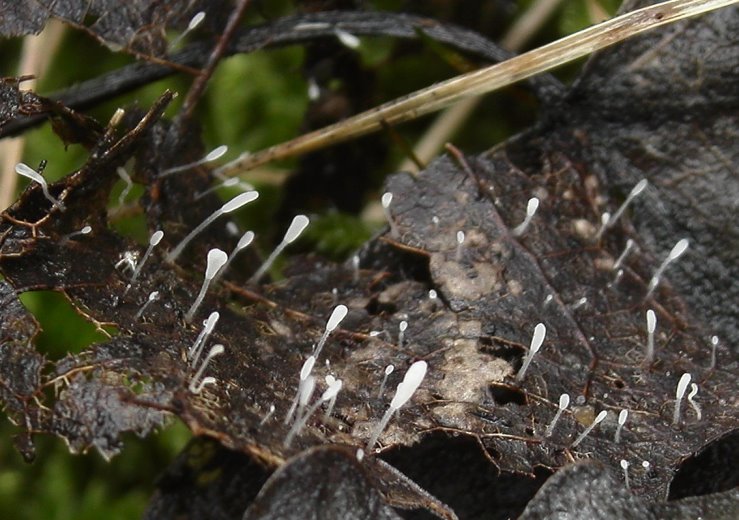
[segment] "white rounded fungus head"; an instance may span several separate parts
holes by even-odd
[[[312,376],[308,376],[304,382],[300,389],[299,402],[300,406],[305,406],[309,401],[312,395],[315,388],[315,378]]]
[[[341,389],[343,385],[343,381],[341,379],[337,379],[325,390],[321,397],[321,401],[327,401],[334,398],[338,393]]]
[[[296,215],[293,219],[284,236],[283,241],[284,243],[289,244],[296,240],[302,233],[309,224],[309,218],[305,215]]]
[[[223,156],[228,150],[228,145],[221,145],[214,149],[205,156],[204,162],[210,162],[215,160]],[[204,13],[202,13],[203,17],[204,19]]]
[[[600,412],[596,417],[593,424],[598,424],[604,420],[608,414],[608,411],[604,410]]]
[[[17,163],[15,166],[15,170],[17,174],[24,176],[40,184],[45,184],[45,180],[40,174],[24,163]]]
[[[691,380],[691,373],[683,373],[678,383],[676,392],[676,396],[677,400],[682,399]]]
[[[399,330],[400,332],[404,332],[406,331],[408,326],[408,322],[404,320],[399,323]]]
[[[538,323],[535,327],[534,333],[532,339],[530,349],[532,353],[536,353],[540,348],[545,338],[546,334],[546,326],[542,323]]]
[[[211,333],[214,328],[220,317],[219,312],[213,310],[205,322],[205,326],[204,326],[206,333]]]
[[[256,235],[251,231],[247,231],[240,239],[237,244],[236,249],[240,250],[250,245]]]
[[[207,357],[210,358],[214,357],[221,354],[225,351],[225,349],[224,345],[220,344],[215,344],[210,350]]]
[[[158,245],[164,236],[164,232],[160,230],[158,230],[152,234],[149,241],[149,245],[153,247],[154,246]]]
[[[424,378],[427,370],[427,363],[422,360],[413,363],[406,373],[402,381],[398,386],[395,395],[391,401],[390,408],[396,410],[403,406],[412,396],[420,385]]]
[[[456,236],[457,243],[460,245],[463,244],[463,243],[465,239],[465,235],[464,231],[460,230],[461,231],[457,231]]]
[[[655,312],[651,309],[650,309],[646,311],[647,329],[650,334],[654,333],[654,332],[656,328],[656,316]]]
[[[386,376],[389,376],[394,370],[394,365],[391,364],[386,366],[384,372]]]
[[[300,381],[305,381],[310,374],[314,366],[316,359],[315,357],[311,355],[306,360],[303,365],[301,369],[300,376]]]
[[[393,195],[391,192],[387,192],[382,195],[381,202],[383,208],[388,209],[393,199]]]
[[[530,198],[527,204],[527,208],[526,213],[529,217],[533,216],[536,212],[539,206],[539,199],[535,197],[531,197],[533,198]]]
[[[670,252],[668,256],[669,260],[672,261],[676,259],[682,255],[686,251],[689,246],[689,242],[688,239],[680,239],[675,245]]]
[[[637,183],[632,189],[630,193],[630,197],[635,197],[639,195],[647,187],[648,183],[647,179],[643,179]]]
[[[158,300],[160,295],[159,291],[154,291],[150,293],[148,299],[149,301],[153,301]]]
[[[198,27],[202,23],[206,16],[205,11],[200,11],[194,15],[191,19],[188,25],[188,30],[192,30]]]
[[[326,331],[331,332],[336,329],[341,322],[346,316],[348,312],[348,309],[345,305],[341,304],[335,307],[332,313],[327,322],[326,327]]]
[[[618,424],[623,426],[625,423],[628,417],[628,410],[624,409],[622,409],[619,414],[618,419]]]
[[[246,204],[255,200],[259,197],[259,193],[256,191],[250,191],[239,194],[227,202],[221,207],[220,211],[223,213],[228,213],[234,211],[239,208]]]
[[[567,408],[570,402],[570,396],[566,393],[562,393],[559,399],[559,409],[564,410]]]
[[[214,249],[209,250],[207,257],[207,262],[206,273],[205,277],[209,280],[213,278],[221,267],[226,263],[228,256],[225,252],[217,248],[212,248]]]

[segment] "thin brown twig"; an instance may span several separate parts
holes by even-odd
[[[207,84],[220,60],[226,51],[245,12],[249,4],[250,0],[239,0],[235,9],[231,14],[229,18],[224,31],[210,55],[205,67],[196,78],[183,103],[182,113],[181,117],[185,119],[190,119],[197,104],[204,92]]]

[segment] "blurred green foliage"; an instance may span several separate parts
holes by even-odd
[[[141,516],[158,475],[189,440],[190,433],[179,421],[147,439],[128,438],[123,453],[107,464],[98,454],[71,455],[59,439],[39,438],[37,463],[27,466],[9,442],[17,429],[3,418],[0,425],[0,518],[27,520],[133,519]],[[217,68],[198,111],[208,150],[225,143],[230,147],[226,159],[234,158],[243,151],[260,149],[298,135],[308,103],[306,82],[301,73],[304,49],[294,47],[227,58]],[[457,68],[466,61],[431,45],[420,45],[415,52],[395,53],[398,42],[388,38],[364,38],[360,53],[365,66],[377,73],[377,102],[388,100],[460,72]],[[105,336],[77,313],[63,297],[50,291],[22,294],[22,301],[41,323],[43,331],[37,339],[38,348],[51,360],[76,352],[97,341],[103,341]],[[511,89],[487,98],[453,142],[469,153],[486,149],[533,122],[536,104],[519,90]],[[132,63],[133,58],[98,45],[78,31],[68,30],[37,90],[44,94]],[[347,257],[376,231],[376,224],[328,208],[324,213],[312,216],[312,224],[296,249],[309,249],[337,261]],[[79,145],[65,148],[47,125],[26,133],[24,161],[35,167],[43,158],[49,162],[44,175],[54,181],[81,166],[88,155]],[[106,121],[116,108],[134,103],[147,108],[166,88],[181,93],[166,114],[175,115],[189,86],[188,79],[177,75],[102,104],[89,112],[100,121]],[[274,213],[281,199],[280,181],[249,179],[260,191],[260,202],[235,216],[243,226],[273,236],[284,231],[272,229]],[[532,46],[588,26],[593,0],[566,0],[555,17],[534,38]],[[14,75],[21,40],[0,42],[0,75]],[[145,243],[147,231],[141,217],[114,222],[116,230]],[[429,118],[403,126],[399,131],[411,144],[422,135],[429,123]],[[516,3],[488,1],[480,4],[512,5],[510,21],[521,14],[534,0],[520,0]],[[437,8],[440,16],[456,11],[455,3],[441,1],[425,7],[425,15]],[[391,172],[404,155],[397,147],[392,150],[382,175]],[[292,10],[287,1],[266,5],[272,18]],[[402,2],[386,0],[372,3],[375,7],[396,9]],[[598,4],[613,14],[617,0],[599,0]],[[133,202],[142,190],[137,186],[126,199]],[[115,206],[122,184],[111,195],[111,204]]]

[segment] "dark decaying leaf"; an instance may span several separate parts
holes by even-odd
[[[669,519],[678,520],[686,520],[698,518],[710,518],[714,520],[728,520],[736,518],[739,513],[739,488],[714,495],[707,495],[680,500],[663,504],[650,504],[630,493],[608,469],[597,463],[589,462],[582,462],[564,468],[558,472],[545,483],[520,516],[520,520],[609,520],[613,519],[630,520]]]
[[[426,489],[459,487],[446,499],[461,518],[494,518],[516,515],[543,477],[577,459],[591,458],[612,469],[629,460],[631,495],[623,493],[624,504],[639,508],[664,498],[680,464],[712,443],[732,438],[739,423],[736,390],[738,367],[733,353],[721,342],[715,367],[707,337],[715,332],[734,342],[735,304],[701,307],[701,301],[736,289],[736,228],[713,217],[712,193],[729,206],[739,189],[731,168],[738,150],[730,137],[737,124],[736,109],[727,108],[728,86],[737,84],[737,55],[726,50],[739,20],[738,10],[728,10],[632,41],[594,59],[566,102],[547,109],[538,127],[476,158],[443,157],[417,177],[399,173],[388,180],[393,227],[361,249],[361,271],[307,257],[293,262],[284,281],[254,287],[240,283],[255,267],[248,257],[211,290],[191,326],[182,319],[200,289],[206,251],[216,246],[229,251],[236,241],[218,225],[195,241],[174,266],[163,260],[164,253],[221,204],[215,196],[193,199],[210,181],[206,169],[159,179],[156,172],[198,156],[198,132],[158,122],[167,96],[139,122],[133,111],[119,130],[107,128],[86,165],[50,188],[67,209],[50,208],[39,187],[31,185],[0,221],[0,271],[14,290],[3,285],[3,321],[0,351],[2,397],[14,420],[29,432],[58,434],[77,452],[94,446],[108,458],[119,450],[121,432],[147,433],[169,413],[179,416],[196,434],[206,435],[274,474],[249,511],[296,519],[315,512],[315,488],[336,497],[337,518],[377,511],[393,519],[390,506],[424,507],[443,517],[443,507],[368,454],[361,465],[353,454],[365,445],[408,366],[418,358],[428,361],[429,373],[410,404],[399,412],[380,438],[382,454],[394,463],[450,461]],[[94,324],[116,326],[117,336],[42,370],[43,359],[29,347],[36,325],[27,325],[13,292],[59,290]],[[109,229],[105,207],[120,164],[136,155],[135,179],[147,187],[141,200],[151,231],[163,229],[166,236],[126,295],[131,275],[119,266],[127,254],[141,257],[144,248]],[[288,446],[284,417],[295,395],[301,365],[322,333],[330,310],[339,302],[349,307],[349,315],[328,342],[314,370],[322,392],[324,375],[334,374],[345,382],[331,417],[318,412]],[[526,479],[526,488],[509,507],[483,511],[463,498],[465,480],[454,477],[474,466],[476,472]],[[202,328],[201,321],[214,309],[222,315],[208,345],[223,343],[226,352],[212,360],[205,373],[218,381],[195,394],[187,389],[197,368],[189,365],[185,354]],[[164,479],[149,514],[172,519],[191,503],[197,512],[208,508],[189,494],[210,493],[217,488],[201,482],[176,491]],[[644,176],[652,186],[620,221],[597,239],[602,211],[614,212],[623,196]],[[646,293],[651,274],[678,238],[689,237],[692,247],[668,272],[652,295]],[[698,385],[701,416],[683,401],[679,424],[672,425],[676,383],[686,371]],[[515,380],[536,323],[547,324],[546,341],[521,382]],[[207,462],[191,463],[194,447],[184,453],[170,473],[176,483],[208,474]],[[645,312],[650,307],[658,316],[655,363],[644,366]],[[216,493],[221,509],[200,517],[224,518],[245,505],[233,492]],[[532,195],[542,202],[530,226],[520,237],[513,234]],[[574,403],[546,438],[561,393],[569,393]],[[629,237],[638,244],[618,278],[612,267]],[[610,414],[578,447],[570,444],[602,409]],[[428,449],[430,440],[462,449],[475,463]],[[615,441],[616,417],[623,408],[630,412],[619,443]],[[386,365],[395,365],[384,397],[377,394]],[[736,485],[736,473],[721,478],[714,492]],[[684,114],[670,103],[687,91]],[[85,225],[93,227],[91,234],[64,238]],[[137,316],[153,290],[161,296]],[[397,336],[400,321],[409,323],[403,342]],[[54,385],[60,390],[56,399],[44,391]]]
[[[141,53],[160,55],[166,50],[166,29],[171,28],[184,28],[195,13],[206,10],[210,16],[206,16],[206,20],[215,18],[220,20],[222,12],[227,12],[224,1],[176,0],[165,2],[150,0],[74,0],[61,2],[54,0],[0,0],[0,11],[3,15],[0,19],[0,36],[7,37],[38,33],[42,30],[49,18],[54,17],[70,23],[82,26],[88,22],[87,30],[103,42],[112,46],[121,46]]]

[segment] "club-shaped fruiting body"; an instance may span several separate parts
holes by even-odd
[[[644,362],[645,365],[651,365],[654,360],[654,336],[656,328],[656,313],[651,309],[646,310],[647,331],[648,335],[646,352]]]
[[[576,448],[587,436],[597,425],[605,419],[608,414],[607,410],[603,410],[597,415],[592,423],[578,436],[576,440],[572,443],[571,448]]]
[[[199,306],[202,302],[212,280],[227,261],[227,254],[223,251],[217,248],[212,248],[207,255],[207,265],[204,280],[199,293],[185,317],[186,323],[191,323]]]
[[[560,394],[558,409],[554,417],[547,428],[545,432],[545,437],[550,437],[553,433],[554,429],[562,414],[566,409],[570,402],[570,396],[566,393]]]
[[[308,420],[315,412],[322,403],[335,400],[343,384],[342,380],[336,379],[328,387],[317,401],[307,409],[305,413],[300,415],[289,431],[284,443],[286,447],[290,446],[295,435],[299,433],[305,425]],[[307,397],[303,403],[303,394],[301,394],[301,405],[306,406],[312,393],[315,382],[312,377],[305,383],[311,385],[310,392],[306,392]]]
[[[455,257],[456,261],[461,261],[463,252],[463,246],[465,239],[465,235],[464,231],[460,230],[456,233],[457,248],[456,251],[456,255]]]
[[[227,145],[221,145],[214,149],[201,159],[197,161],[163,170],[159,175],[160,178],[166,177],[172,174],[187,170],[203,164],[205,164],[216,160],[223,156],[228,150]]]
[[[24,163],[17,163],[15,167],[16,173],[33,181],[40,185],[44,196],[52,205],[62,211],[66,210],[64,204],[59,200],[55,198],[50,194],[47,183],[44,177]]]
[[[138,320],[140,319],[148,306],[153,302],[159,299],[160,295],[159,291],[154,291],[149,294],[147,301],[140,307],[139,311],[135,314],[135,319]]]
[[[200,394],[205,386],[211,384],[215,384],[217,381],[215,377],[210,376],[206,376],[196,385],[191,384],[189,387],[190,391],[194,394]]]
[[[630,490],[630,484],[628,471],[629,463],[625,459],[621,459],[620,461],[620,465],[622,469],[624,474],[625,484],[627,490]]]
[[[268,412],[262,420],[260,421],[259,426],[262,426],[271,418],[274,413],[276,409],[274,404],[271,404]]]
[[[362,448],[358,448],[356,452],[356,457],[358,462],[362,462],[363,458],[364,458],[365,454],[364,450]]]
[[[250,277],[249,283],[254,284],[258,282],[273,264],[275,260],[284,249],[298,238],[309,224],[309,218],[305,215],[296,215],[293,219],[282,240],[263,263],[257,271]]]
[[[324,332],[321,337],[315,350],[313,355],[318,358],[329,336],[339,325],[346,316],[348,312],[348,308],[345,305],[341,304],[335,307],[330,316],[327,322]]]
[[[646,297],[645,298],[649,297],[658,285],[661,277],[666,268],[673,262],[679,258],[689,247],[689,241],[686,239],[682,239],[677,242],[668,255],[656,271],[650,280]]]
[[[511,231],[514,236],[521,236],[527,229],[539,206],[539,198],[533,197],[529,199],[527,205],[526,214],[525,218],[522,223],[517,226]]]
[[[676,426],[680,423],[681,407],[681,403],[691,379],[691,374],[687,373],[683,373],[678,383],[676,391],[676,399],[674,408],[672,425]]]
[[[572,310],[576,310],[586,305],[588,300],[587,297],[582,297],[570,306]]]
[[[83,236],[91,233],[93,227],[86,225],[80,229],[69,234],[64,236],[61,240],[62,243],[66,243],[74,238],[79,236]]]
[[[210,350],[204,359],[201,365],[191,379],[189,386],[189,390],[195,394],[199,393],[203,385],[198,383],[205,370],[212,359],[213,358],[223,353],[225,349],[222,344],[215,344]]]
[[[131,178],[123,167],[117,167],[116,171],[118,175],[125,184],[125,186],[119,195],[118,202],[119,205],[123,205],[125,199],[132,188],[133,183]]]
[[[601,237],[603,232],[614,225],[622,215],[631,202],[646,189],[648,183],[647,179],[643,179],[634,186],[625,200],[613,215],[608,217],[603,224],[597,236],[598,240]]]
[[[624,250],[613,265],[613,270],[616,271],[620,268],[626,258],[634,246],[635,242],[631,239],[627,239],[627,241]]]
[[[238,186],[245,191],[253,191],[255,188],[251,185],[242,181],[242,180],[236,177],[231,177],[233,178],[228,178],[217,184],[199,193],[194,196],[194,200],[199,200],[211,193],[221,188],[228,188]]]
[[[399,323],[398,344],[398,346],[401,347],[404,345],[405,335],[408,326],[408,322],[404,320]]]
[[[284,421],[284,424],[288,424],[292,418],[298,405],[298,402],[304,386],[307,379],[310,375],[316,362],[316,357],[312,355],[306,359],[301,368],[298,387],[297,391],[287,415]]]
[[[715,335],[711,337],[712,352],[711,353],[711,363],[709,369],[714,369],[716,365],[717,355],[717,349],[719,342],[719,338]]]
[[[359,281],[360,269],[360,259],[359,255],[353,255],[352,258],[353,280],[355,284]]]
[[[234,259],[239,253],[250,245],[253,241],[255,234],[251,231],[246,231],[241,237],[237,244],[231,253],[228,257],[226,262],[216,275],[212,283],[216,283],[227,270]]]
[[[176,47],[188,34],[199,26],[204,20],[206,16],[206,11],[199,11],[191,18],[186,29],[177,37],[175,38],[169,46],[170,49]]]
[[[161,241],[164,235],[163,231],[159,230],[151,235],[147,249],[141,260],[137,265],[129,282],[129,283],[124,291],[123,296],[125,297],[128,292],[137,279],[153,250]]]
[[[395,238],[399,237],[399,233],[396,226],[389,209],[393,199],[393,194],[390,192],[385,192],[381,198],[381,205],[386,219],[390,228],[391,234]]]
[[[617,424],[617,428],[615,433],[614,442],[618,443],[620,442],[621,434],[623,428],[628,418],[629,413],[627,409],[622,409],[619,414]]]
[[[529,350],[524,360],[521,368],[515,378],[517,382],[522,381],[529,366],[534,356],[539,350],[541,347],[546,335],[546,328],[543,323],[539,323],[535,327]]]
[[[369,451],[373,448],[381,434],[384,430],[393,414],[408,402],[420,385],[424,378],[427,370],[427,363],[422,360],[413,363],[406,373],[401,383],[397,386],[395,394],[387,410],[380,421],[374,429],[366,446],[366,450]]]
[[[199,334],[192,346],[189,349],[187,355],[188,360],[193,368],[197,361],[206,343],[208,338],[214,329],[220,317],[219,312],[213,311],[204,323],[204,328]]]
[[[254,191],[249,191],[238,195],[227,202],[209,216],[186,236],[166,257],[166,261],[170,263],[174,262],[193,238],[220,217],[225,214],[232,212],[257,199],[260,193]]]
[[[387,380],[390,375],[394,370],[394,365],[390,364],[385,367],[382,381],[378,394],[378,398],[382,398],[387,381]]]
[[[314,77],[308,77],[308,87],[307,91],[308,97],[310,101],[315,101],[319,99],[321,94],[321,89]]]
[[[334,32],[337,38],[342,44],[348,48],[353,49],[357,49],[360,45],[360,40],[354,35],[344,30],[335,27]]]
[[[696,415],[697,420],[700,421],[702,417],[702,412],[700,407],[697,402],[693,401],[695,397],[698,392],[698,385],[695,383],[690,383],[691,390],[688,395],[687,399],[689,403],[693,409]]]

